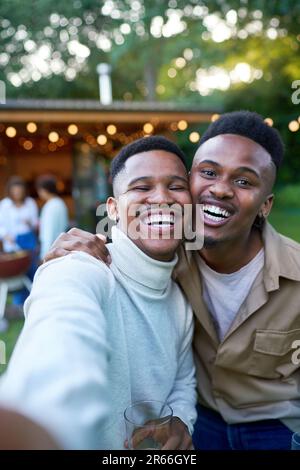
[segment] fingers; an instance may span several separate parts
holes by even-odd
[[[110,264],[111,258],[108,250],[105,245],[106,237],[93,234],[73,227],[69,232],[60,234],[53,244],[50,250],[45,256],[44,261],[48,261],[65,255],[73,251],[82,251],[102,261],[107,264]]]
[[[162,450],[175,450],[180,449],[180,445],[181,441],[180,437],[177,435],[172,435],[167,441],[162,448]]]
[[[70,235],[84,239],[90,239],[94,237],[94,234],[91,233],[75,227],[71,228],[66,234],[61,234],[64,235],[68,234]]]
[[[194,450],[191,436],[185,434],[184,436],[177,434],[179,435],[172,435],[163,446],[162,450]]]
[[[105,244],[106,242],[106,237],[100,234],[92,234],[88,232],[76,228],[72,228],[68,233],[62,235],[61,241],[65,242],[69,242],[68,246],[64,246],[65,249],[69,249],[72,251],[84,251],[93,256],[101,260],[106,263],[108,263],[109,252]]]
[[[45,255],[43,262],[45,262],[44,263],[53,259],[65,256],[66,255],[70,252],[61,248],[55,248],[51,250]]]
[[[131,441],[132,443],[132,447],[133,449],[137,449],[140,444],[147,438],[152,437],[154,433],[154,429],[151,427],[146,427],[134,431]]]

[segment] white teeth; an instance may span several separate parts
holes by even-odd
[[[206,217],[211,220],[215,221],[219,221],[222,220],[222,217],[213,216],[213,215],[206,213]]]
[[[230,213],[224,209],[221,209],[220,207],[212,205],[204,205],[203,207],[203,211],[214,220],[220,220],[220,217],[215,217],[211,214],[216,214],[225,218],[226,218],[230,216]],[[210,213],[209,215],[207,212],[207,211]]]
[[[169,214],[154,214],[149,216],[145,219],[145,223],[149,225],[162,225],[160,224],[169,225],[173,225],[174,223],[174,215]]]

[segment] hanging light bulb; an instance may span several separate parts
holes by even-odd
[[[189,140],[193,143],[194,143],[198,142],[200,138],[200,134],[197,132],[191,132],[191,134],[189,136]]]
[[[37,125],[33,122],[29,122],[26,127],[27,131],[31,133],[35,133],[37,130]]]
[[[6,135],[10,138],[11,138],[15,137],[17,133],[16,129],[12,126],[8,126],[10,127],[7,127],[6,131]]]
[[[147,134],[151,134],[153,132],[154,128],[152,124],[150,123],[145,123],[143,127],[144,132]]]
[[[58,141],[59,139],[59,134],[57,132],[53,131],[49,133],[48,138],[50,142],[54,143]]]
[[[68,133],[71,135],[76,135],[78,133],[78,129],[77,125],[73,124],[70,124],[68,127]]]

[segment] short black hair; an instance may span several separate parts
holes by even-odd
[[[270,127],[258,113],[242,110],[224,114],[214,122],[212,122],[200,140],[199,147],[208,140],[216,136],[223,134],[234,134],[246,137],[254,141],[260,145],[270,154],[271,158],[277,169],[279,168],[283,160],[284,148],[283,142],[278,131],[272,127]]]
[[[131,157],[140,153],[149,151],[154,150],[163,150],[175,154],[183,163],[187,170],[187,165],[186,158],[184,154],[181,150],[175,143],[168,139],[162,136],[150,136],[148,137],[144,137],[134,141],[131,143],[123,147],[113,160],[110,167],[111,173],[112,183],[114,180],[124,167],[127,160]]]
[[[39,176],[36,182],[36,186],[37,190],[42,189],[46,190],[47,191],[52,194],[58,194],[57,184],[57,180],[55,176],[51,175],[41,175],[43,176]]]

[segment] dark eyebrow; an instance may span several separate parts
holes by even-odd
[[[253,169],[249,167],[242,166],[242,167],[237,168],[236,172],[249,172],[253,174],[259,179],[260,179],[260,175]]]
[[[134,184],[140,181],[151,180],[153,179],[153,176],[143,176],[135,178],[128,183],[129,186]],[[188,179],[177,175],[168,175],[168,178],[172,179],[170,180],[174,180],[176,179],[185,182],[187,185],[188,183]]]
[[[198,162],[199,164],[199,165],[203,163],[207,163],[210,164],[220,167],[222,166],[217,162],[216,162],[212,160],[206,159]]]
[[[249,172],[256,176],[259,180],[260,178],[260,177],[258,173],[253,169],[249,167],[243,166],[239,167],[234,171],[239,172]],[[199,165],[203,163],[206,163],[214,165],[218,167],[219,167],[223,166],[219,164],[219,163],[212,160],[203,160],[199,162]]]

